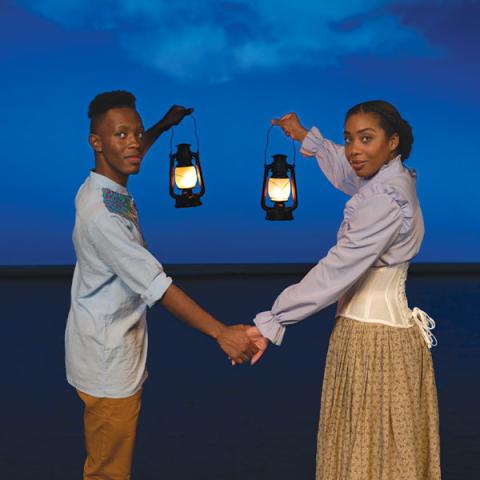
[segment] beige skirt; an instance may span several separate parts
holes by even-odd
[[[321,401],[320,421],[318,434],[316,480],[440,480],[440,453],[437,396],[431,355],[417,327],[399,328],[339,318],[336,323],[330,340],[325,369]]]

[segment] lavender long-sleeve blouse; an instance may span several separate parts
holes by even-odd
[[[345,206],[343,219],[337,234],[337,243],[319,263],[310,270],[300,282],[287,288],[277,297],[271,310],[259,313],[253,320],[262,335],[277,345],[281,344],[285,331],[285,326],[296,323],[337,301],[370,267],[390,266],[409,261],[418,253],[424,234],[423,218],[416,192],[415,172],[404,167],[399,155],[385,165],[370,179],[359,178],[346,160],[343,147],[323,138],[318,129],[313,126],[303,141],[301,151],[305,156],[315,156],[322,171],[334,186],[350,196]]]

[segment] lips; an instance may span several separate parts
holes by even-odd
[[[125,159],[132,163],[139,163],[142,161],[142,157],[139,155],[128,155],[130,156],[126,156]]]
[[[367,161],[363,161],[359,162],[351,162],[351,164],[352,168],[356,171],[361,170],[367,163]]]

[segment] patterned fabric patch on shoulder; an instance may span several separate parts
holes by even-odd
[[[128,195],[123,194],[114,191],[107,188],[102,189],[103,196],[103,200],[106,207],[110,212],[118,214],[131,221],[139,228],[138,219],[138,215],[132,198]]]

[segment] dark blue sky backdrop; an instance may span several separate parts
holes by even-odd
[[[128,184],[138,204],[145,236],[153,253],[163,262],[315,262],[331,248],[347,197],[331,188],[312,159],[297,158],[299,205],[293,222],[267,222],[259,205],[266,131],[272,117],[296,110],[306,126],[317,125],[327,137],[341,143],[345,110],[359,101],[380,98],[393,102],[414,128],[415,144],[408,165],[417,170],[419,193],[426,221],[426,238],[418,261],[480,261],[480,222],[478,213],[480,164],[478,153],[480,96],[478,92],[480,32],[480,2],[443,0],[390,2],[382,0],[295,0],[184,1],[3,0],[0,5],[0,42],[3,179],[1,192],[4,227],[0,239],[0,264],[63,264],[75,261],[71,238],[74,194],[94,163],[87,141],[88,127],[86,112],[89,101],[98,92],[122,88],[136,93],[138,108],[147,127],[159,119],[173,102],[196,108],[206,189],[203,207],[177,210],[168,194],[169,134],[163,135],[145,159],[141,173]],[[291,153],[291,146],[278,131],[272,131],[270,153]],[[175,142],[194,142],[192,123],[188,118],[175,132]]]

